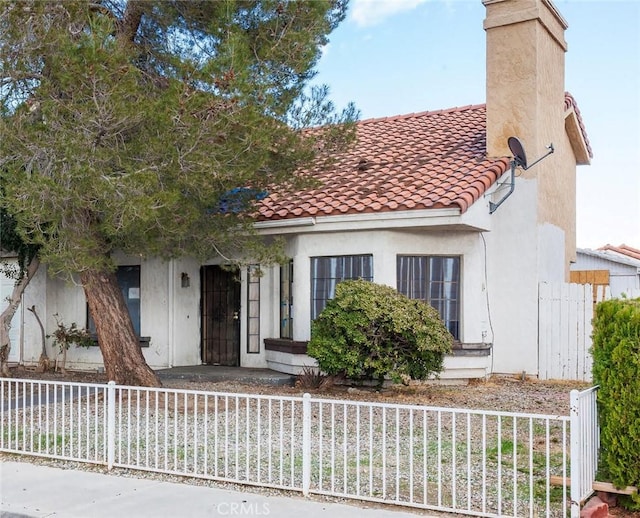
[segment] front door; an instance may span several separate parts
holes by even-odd
[[[212,365],[239,366],[240,348],[240,291],[239,272],[226,270],[218,266],[203,266],[201,272],[202,286],[201,303],[202,343],[201,347],[203,363]]]

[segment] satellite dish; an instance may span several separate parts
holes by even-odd
[[[508,146],[511,151],[513,156],[513,160],[511,160],[511,172],[509,184],[509,190],[497,203],[489,202],[489,212],[490,214],[494,213],[501,204],[513,193],[515,185],[515,171],[516,167],[521,167],[526,170],[539,162],[554,152],[554,147],[552,142],[547,147],[547,153],[530,164],[527,163],[526,155],[522,144],[517,137],[512,136],[508,138]],[[506,181],[503,185],[507,185]]]
[[[508,137],[508,146],[512,153],[516,166],[520,166],[526,170],[527,168],[527,161],[526,156],[523,145],[517,137]]]

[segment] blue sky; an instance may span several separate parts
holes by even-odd
[[[327,84],[331,90],[331,97],[339,109],[352,100],[360,111],[362,119],[485,103],[485,35],[482,25],[486,13],[481,0],[352,0],[347,18],[330,37],[330,41],[318,66],[317,82]],[[554,0],[555,5],[568,23],[565,87],[575,97],[584,120],[594,154],[591,166],[578,167],[577,247],[596,248],[608,243],[618,245],[622,243],[640,248],[640,0]]]

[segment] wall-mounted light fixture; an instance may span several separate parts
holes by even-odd
[[[182,288],[185,288],[190,287],[190,279],[189,275],[185,272],[182,272],[181,275],[181,284]]]

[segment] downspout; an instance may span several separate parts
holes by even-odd
[[[25,317],[24,310],[24,292],[21,296],[20,309],[20,330],[19,351],[19,355],[18,364],[23,366],[24,362],[24,338],[25,328],[24,315]]]
[[[168,351],[169,355],[168,360],[168,367],[172,369],[174,361],[174,350],[175,344],[174,335],[175,299],[174,301],[175,293],[174,280],[175,272],[175,260],[170,258],[169,265],[168,301],[168,328],[167,326],[169,344]]]

